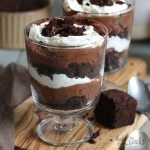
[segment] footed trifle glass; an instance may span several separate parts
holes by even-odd
[[[93,133],[93,126],[87,119],[79,118],[80,114],[94,107],[97,103],[100,95],[104,72],[105,52],[107,34],[107,30],[105,26],[98,22],[85,18],[61,17],[63,18],[49,18],[40,20],[32,23],[25,28],[25,41],[28,61],[29,75],[30,77],[32,94],[34,103],[42,110],[53,115],[53,118],[48,118],[42,121],[38,124],[37,131],[38,136],[47,143],[58,146],[66,146],[74,144],[78,144],[83,142],[89,140]]]
[[[85,16],[89,18],[93,19],[102,23],[107,27],[109,34],[107,41],[106,55],[105,62],[105,75],[104,88],[108,89],[113,87],[117,88],[116,85],[111,82],[107,81],[107,76],[108,74],[112,74],[122,68],[125,64],[127,60],[129,48],[130,47],[131,35],[132,24],[133,20],[134,4],[134,0],[64,0],[63,2],[63,6],[64,14],[70,16],[70,15]]]

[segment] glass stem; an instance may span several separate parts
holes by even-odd
[[[61,131],[66,131],[71,130],[75,128],[75,116],[74,115],[70,116],[65,116],[61,115],[63,116],[56,116],[55,119],[55,129]]]

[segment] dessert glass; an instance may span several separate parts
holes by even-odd
[[[53,118],[49,118],[42,121],[38,124],[37,131],[38,136],[47,143],[50,144],[60,146],[66,146],[74,144],[78,144],[82,142],[86,141],[92,136],[93,132],[93,127],[91,123],[86,119],[80,118],[79,114],[84,112],[92,108],[97,104],[100,94],[103,79],[104,69],[105,55],[105,51],[107,35],[108,31],[104,25],[98,22],[89,19],[81,18],[80,17],[79,21],[91,21],[92,25],[104,33],[104,41],[100,42],[83,45],[75,46],[68,46],[64,47],[60,46],[53,46],[44,44],[40,42],[34,41],[29,38],[29,32],[30,28],[33,23],[27,26],[25,30],[25,39],[28,62],[29,73],[30,77],[33,100],[37,107],[38,107],[44,111],[53,115]],[[59,75],[60,70],[65,72],[65,74],[69,75],[69,85],[65,85],[68,84],[65,75],[60,76],[56,79],[48,74],[51,72],[55,72],[55,77]],[[86,82],[79,83],[74,85],[73,83],[78,79],[83,79],[81,78],[86,78]],[[44,19],[34,22],[34,24],[39,24],[51,18]],[[81,127],[83,132],[84,133],[80,134]],[[53,85],[56,88],[52,88]],[[42,81],[41,76],[43,79]]]
[[[64,9],[64,14],[67,15],[72,15],[85,16],[100,22],[104,24],[107,27],[109,34],[107,42],[106,56],[105,63],[105,72],[107,72],[107,73],[116,71],[124,66],[125,63],[127,59],[128,53],[129,48],[131,39],[131,33],[133,18],[134,0],[126,0],[127,5],[128,3],[128,7],[127,9],[123,11],[119,11],[114,13],[88,13],[72,10],[66,11],[68,10]]]

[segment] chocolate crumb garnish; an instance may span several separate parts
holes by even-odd
[[[113,4],[113,0],[90,0],[91,4],[99,5],[100,6],[112,6]],[[78,2],[78,3],[82,5],[83,0],[77,0]],[[87,6],[91,5],[88,3],[86,3]]]
[[[119,5],[125,4],[123,1],[117,0],[116,3],[117,4],[121,4]]]
[[[85,26],[77,27],[72,25],[75,23],[76,23],[75,20],[69,17],[65,17],[64,19],[58,19],[54,18],[51,20],[50,20],[49,24],[45,26],[45,27],[42,31],[42,35],[45,36],[50,37],[54,36],[58,34],[61,36],[66,37],[70,35],[77,36],[81,36],[82,34],[83,36],[85,29],[86,31]]]
[[[88,113],[84,114],[87,116],[90,114]]]
[[[88,6],[90,6],[90,4],[88,3],[85,4]]]
[[[77,0],[79,4],[82,4],[83,0]]]
[[[90,139],[89,138],[88,143],[93,144],[97,143],[96,142],[94,139]]]
[[[98,130],[94,133],[93,134],[89,140],[88,139],[88,143],[93,144],[97,143],[96,142],[95,140],[100,134],[100,130]]]
[[[94,117],[88,117],[88,120],[93,121],[94,121]]]
[[[96,5],[103,6],[112,6],[113,4],[113,0],[90,0],[91,3]]]

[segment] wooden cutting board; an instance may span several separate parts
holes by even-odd
[[[93,121],[94,126],[96,131],[100,129],[100,136],[96,138],[96,144],[90,144],[86,142],[80,145],[73,146],[69,147],[56,147],[48,145],[40,140],[37,136],[36,131],[36,127],[38,122],[47,117],[47,115],[39,111],[37,111],[32,101],[32,98],[28,98],[27,100],[18,106],[15,110],[15,123],[16,127],[15,134],[15,145],[20,148],[18,149],[35,150],[118,150],[123,144],[124,140],[130,132],[141,127],[147,120],[145,116],[140,114],[136,114],[136,116],[134,124],[120,128],[111,130],[100,125]],[[121,85],[124,88],[126,88],[127,83],[130,78],[131,77],[136,75],[140,77],[142,79],[144,79],[146,75],[146,66],[145,62],[139,59],[133,58],[129,58],[124,68],[117,72],[112,75],[109,75],[108,78],[109,80]],[[80,128],[82,129],[77,133],[75,133],[79,135],[84,132],[84,128]]]

